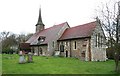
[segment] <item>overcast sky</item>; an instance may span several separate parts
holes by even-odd
[[[44,25],[45,23],[45,28],[47,28],[53,26],[53,25],[62,23],[67,21],[68,23],[71,27],[86,23],[93,21],[94,21],[94,17],[96,16],[95,11],[96,7],[99,6],[100,6],[101,2],[108,1],[106,0],[1,0],[0,3],[0,32],[4,31],[8,31],[19,34],[22,33],[34,33],[35,31],[35,26],[38,20],[39,10],[40,6],[41,8],[42,18]]]

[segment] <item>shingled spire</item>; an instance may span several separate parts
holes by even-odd
[[[36,25],[36,32],[40,32],[40,31],[44,30],[44,26],[45,26],[42,21],[41,12],[41,8],[39,8],[39,14],[38,21]]]

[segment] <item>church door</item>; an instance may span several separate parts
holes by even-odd
[[[68,51],[66,51],[66,57],[68,57]]]

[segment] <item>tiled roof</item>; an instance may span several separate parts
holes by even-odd
[[[63,34],[59,39],[60,40],[72,39],[77,38],[90,37],[92,33],[93,29],[94,30],[96,26],[96,21],[92,22],[86,24],[80,25],[70,28],[66,29],[64,33]]]
[[[36,45],[38,43],[38,39],[40,36],[44,36],[45,37],[45,41],[42,43],[40,44],[46,44],[51,41],[54,40],[55,36],[57,35],[60,30],[67,22],[62,23],[57,25],[55,25],[49,28],[43,30],[43,31],[35,33],[27,42],[26,40],[26,43],[30,43],[32,45]]]

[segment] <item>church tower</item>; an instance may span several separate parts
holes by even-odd
[[[39,15],[37,24],[35,25],[36,27],[36,32],[40,32],[40,31],[44,30],[45,25],[43,24],[41,14],[41,7],[39,10]]]

